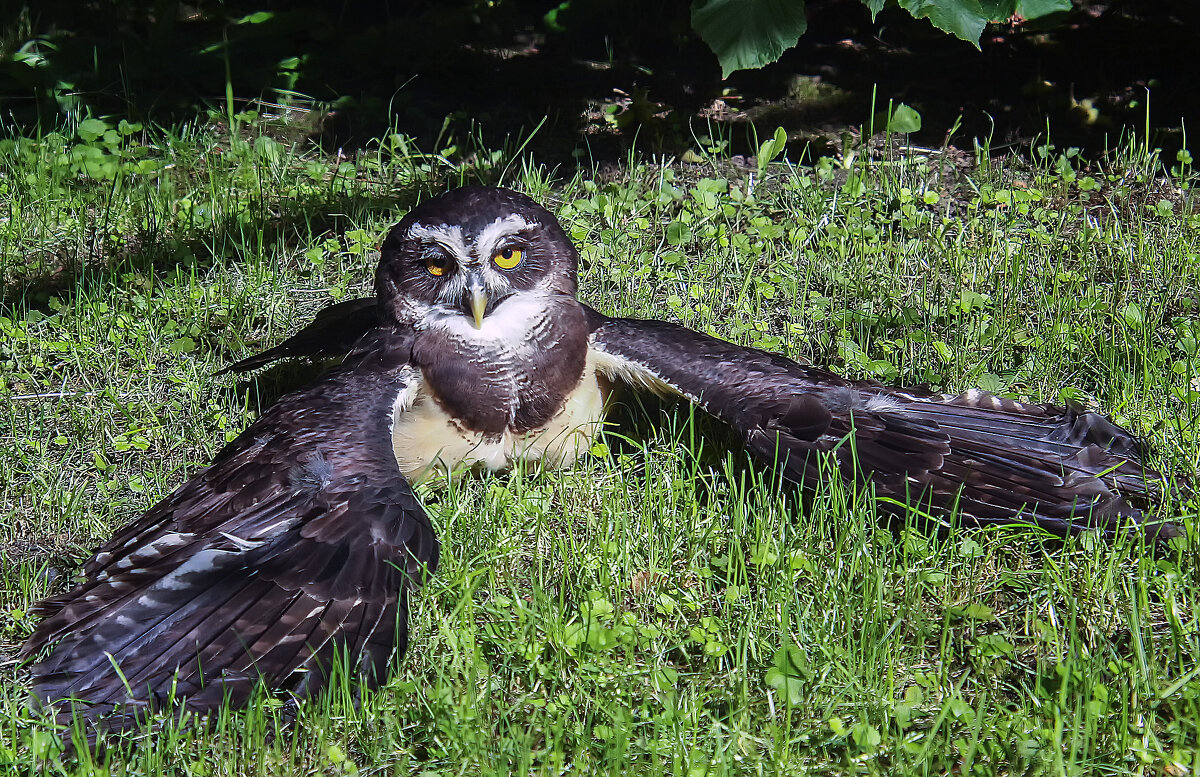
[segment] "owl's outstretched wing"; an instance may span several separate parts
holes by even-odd
[[[310,323],[278,345],[233,363],[216,373],[245,372],[286,358],[319,358],[344,356],[366,334],[379,326],[378,303],[376,297],[352,299],[333,304],[321,309]]]
[[[592,358],[611,381],[688,400],[731,425],[758,459],[780,465],[788,479],[812,486],[821,475],[822,457],[831,458],[845,479],[863,484],[869,477],[880,505],[896,513],[913,512],[937,521],[955,512],[964,524],[1034,523],[1060,536],[1095,528],[1112,531],[1126,525],[1160,541],[1181,533],[1173,523],[1149,520],[1141,507],[1159,497],[1161,476],[1144,466],[1140,441],[1099,414],[1044,404],[1021,403],[976,390],[953,396],[851,380],[772,354],[722,341],[667,322],[609,318],[584,305],[591,329]],[[330,354],[378,324],[373,297],[341,303],[339,313],[323,315],[279,346],[229,368],[247,368],[281,358]]]
[[[1130,527],[1160,541],[1180,534],[1172,523],[1148,521],[1140,506],[1158,495],[1160,475],[1144,467],[1140,443],[1129,433],[1097,414],[1042,404],[1022,403],[977,390],[953,396],[887,387],[871,381],[855,381],[769,353],[728,343],[666,322],[610,318],[588,308],[593,359],[610,379],[687,399],[732,426],[759,459],[778,464],[789,479],[810,486],[820,479],[823,460],[831,460],[847,482],[870,483],[879,504],[887,510],[941,520],[954,513],[966,524],[1032,522],[1060,536],[1094,528],[1110,531]]]
[[[323,687],[336,659],[369,684],[379,681],[390,659],[406,642],[406,591],[437,565],[439,547],[432,527],[396,463],[390,441],[394,413],[402,412],[418,378],[408,364],[404,336],[378,328],[345,364],[308,387],[283,398],[215,456],[215,460],[104,545],[83,567],[84,580],[76,587],[39,605],[44,619],[22,649],[37,660],[32,669],[34,695],[42,702],[56,705],[62,722],[77,712],[93,731],[127,728],[148,711],[182,705],[201,714],[228,700],[244,703],[257,684],[305,697]]]

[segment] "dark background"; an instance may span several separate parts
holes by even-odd
[[[1078,2],[1072,13],[1034,23],[1011,22],[988,27],[980,51],[892,8],[873,20],[859,0],[809,0],[809,33],[775,65],[721,79],[717,60],[691,30],[687,2],[575,0],[551,25],[543,18],[556,2],[362,2],[138,1],[1,3],[0,116],[10,133],[30,134],[60,126],[70,114],[121,117],[172,126],[196,120],[197,106],[222,116],[232,94],[235,111],[253,107],[331,149],[351,150],[391,129],[412,135],[427,152],[448,138],[474,138],[485,148],[524,143],[545,162],[615,160],[634,149],[679,155],[703,137],[727,139],[730,153],[753,153],[752,121],[767,135],[779,124],[788,128],[793,146],[811,142],[816,153],[843,143],[892,99],[918,108],[924,121],[915,143],[941,146],[954,124],[953,144],[970,149],[973,139],[990,139],[991,148],[1020,147],[1049,132],[1056,144],[1098,152],[1115,145],[1123,132],[1151,130],[1151,142],[1169,151],[1184,144],[1182,126],[1196,126],[1200,4],[1189,1]]]

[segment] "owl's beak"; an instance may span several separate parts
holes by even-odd
[[[468,308],[473,318],[475,327],[481,329],[487,306],[488,300],[482,278],[477,274],[472,274],[467,288]]]

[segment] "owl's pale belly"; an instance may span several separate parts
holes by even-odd
[[[488,435],[462,428],[428,392],[422,392],[407,410],[399,414],[393,427],[392,441],[400,472],[411,482],[420,481],[440,472],[479,467],[492,471],[508,470],[516,461],[539,464],[551,468],[562,468],[570,465],[589,449],[603,422],[606,393],[590,357],[580,382],[570,394],[562,409],[541,428],[521,433],[510,431],[497,435]]]

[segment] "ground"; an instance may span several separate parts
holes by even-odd
[[[1135,144],[1098,166],[1054,152],[1035,165],[1014,157],[965,159],[886,146],[800,168],[783,161],[752,168],[696,146],[697,164],[633,164],[606,176],[557,179],[533,160],[486,154],[468,171],[415,153],[393,138],[349,160],[279,143],[248,120],[234,136],[214,127],[178,137],[128,127],[108,144],[95,124],[91,156],[59,154],[54,137],[2,146],[11,211],[2,228],[10,284],[60,258],[83,257],[82,267],[11,297],[0,320],[2,423],[0,533],[5,559],[0,601],[5,655],[32,629],[31,602],[66,585],[72,562],[179,482],[301,373],[286,369],[243,380],[211,376],[225,361],[283,337],[330,299],[365,293],[381,234],[420,193],[474,177],[523,188],[556,211],[582,250],[582,298],[610,313],[665,318],[856,375],[954,390],[978,385],[1023,398],[1069,399],[1100,407],[1150,440],[1156,465],[1173,477],[1195,476],[1199,261],[1189,195],[1156,157]],[[678,409],[631,404],[624,426],[570,472],[471,478],[421,488],[445,547],[443,567],[416,599],[412,647],[389,684],[357,705],[351,687],[304,708],[293,726],[278,720],[275,699],[230,716],[208,735],[190,731],[112,748],[102,758],[116,774],[441,773],[579,773],[618,768],[639,773],[1091,773],[1182,773],[1197,766],[1196,571],[1189,558],[1150,555],[1135,539],[1084,537],[1063,547],[1032,530],[954,531],[943,537],[881,525],[867,500],[828,484],[807,507],[755,469],[707,422]],[[0,702],[7,739],[0,752],[20,772],[89,774],[99,767],[55,757],[44,725],[26,710],[24,677],[9,663]],[[1194,531],[1194,504],[1181,494],[1163,508]]]

